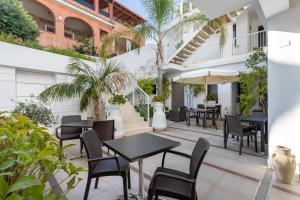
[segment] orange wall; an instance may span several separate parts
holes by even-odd
[[[111,32],[114,28],[84,14],[82,14],[55,1],[43,0],[36,0],[36,1],[49,8],[52,12],[55,18],[55,33],[51,33],[43,31],[42,30],[38,38],[39,42],[43,45],[50,46],[65,48],[69,47],[76,43],[76,41],[68,38],[64,38],[64,20],[68,17],[74,17],[82,20],[91,26],[91,28],[93,31],[93,38],[96,46],[99,46],[100,40],[100,29],[109,32]],[[68,0],[70,4],[76,5],[76,6],[101,18],[109,22],[109,18],[107,18],[99,14],[97,14],[93,11],[80,5],[72,0]]]

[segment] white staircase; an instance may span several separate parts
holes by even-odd
[[[139,113],[136,111],[134,106],[128,102],[126,104],[122,106],[122,112],[124,131],[124,135],[127,136],[138,134],[146,132],[150,132],[153,130],[152,127],[150,127],[148,122],[144,120],[144,117],[141,117]]]
[[[129,76],[129,81],[128,81],[126,89],[124,91],[124,95],[127,99],[127,103],[123,106],[122,107],[122,113],[124,129],[124,135],[126,136],[138,134],[146,132],[150,132],[154,130],[152,128],[150,125],[150,98],[137,84],[135,79],[131,76]]]
[[[182,42],[171,56],[167,58],[168,62],[173,63],[179,65],[183,64],[185,60],[199,48],[203,43],[210,38],[217,32],[220,30],[220,26],[208,23],[207,24],[203,26],[200,30],[201,31],[195,31],[191,39],[186,41],[187,42]],[[221,18],[225,17],[226,21],[226,23],[229,23],[235,19],[233,18],[237,16],[245,9],[243,8],[231,12],[226,15],[219,17]]]

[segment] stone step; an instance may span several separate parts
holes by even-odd
[[[124,129],[129,129],[139,127],[149,127],[148,124],[148,122],[142,121],[138,122],[130,123],[125,123],[124,121]]]
[[[149,127],[140,127],[129,129],[124,129],[124,136],[128,136],[135,135],[147,132],[152,132],[153,130],[153,128],[148,126]]]

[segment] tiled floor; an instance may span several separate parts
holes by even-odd
[[[253,146],[247,147],[246,144],[242,155],[238,155],[237,151],[238,145],[235,141],[230,141],[228,147],[231,149],[222,149],[223,145],[222,130],[217,130],[208,128],[204,129],[194,126],[187,127],[183,124],[170,122],[168,130],[163,132],[154,132],[153,134],[175,140],[181,142],[181,146],[175,149],[187,153],[191,153],[196,140],[200,137],[208,139],[212,145],[208,153],[200,170],[197,182],[197,191],[199,200],[249,200],[253,197],[260,179],[264,173],[264,171],[267,167],[267,158],[259,153],[255,154]],[[122,181],[120,177],[106,177],[100,179],[98,188],[94,189],[92,184],[89,195],[89,199],[116,200],[122,193]],[[274,181],[270,196],[270,200],[293,200],[300,199],[300,183],[299,179],[295,177],[294,183],[290,186],[277,183]],[[146,187],[149,183],[149,179],[155,171],[156,167],[160,166],[162,155],[161,154],[145,159],[144,163],[145,181]],[[187,171],[189,162],[184,158],[179,157],[172,155],[166,156],[166,167]],[[87,173],[81,173],[83,179],[75,189],[68,193],[68,198],[72,200],[82,200],[84,193]],[[137,163],[132,163],[132,171],[131,175],[132,181],[132,191],[137,191],[138,182],[137,169]],[[77,156],[79,152],[79,147],[77,145],[67,149],[67,156],[72,157]],[[87,167],[85,158],[74,160],[77,165]],[[64,178],[63,173],[56,176],[58,181]]]

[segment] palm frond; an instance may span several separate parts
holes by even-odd
[[[92,100],[95,98],[95,95],[92,87],[86,90],[82,93],[82,96],[80,100],[80,111],[83,111],[87,109],[89,105],[91,105]]]
[[[196,29],[200,30],[209,20],[203,13],[198,10],[195,10],[193,11],[187,15],[183,16],[178,23],[174,26],[177,30],[177,32],[180,31],[184,31],[188,28],[193,27]]]
[[[39,96],[40,99],[44,101],[64,101],[62,100],[78,97],[82,94],[84,88],[80,85],[79,85],[72,83],[59,83],[54,85],[53,85],[44,90]]]
[[[161,30],[162,25],[167,24],[170,22],[171,22],[174,12],[175,8],[175,4],[174,0],[144,0],[145,9],[148,16],[149,22],[153,25],[151,26],[157,27],[158,32],[162,31]]]

